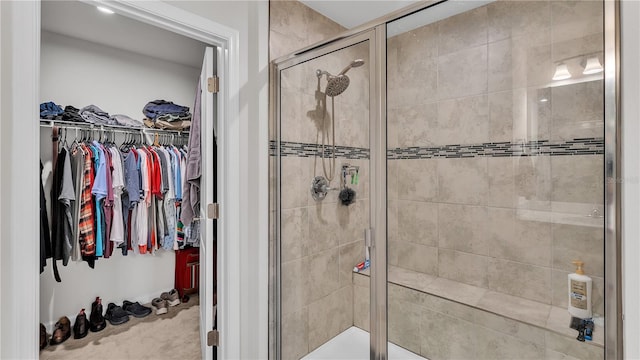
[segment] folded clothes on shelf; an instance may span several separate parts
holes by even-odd
[[[53,102],[46,102],[40,104],[40,118],[43,119],[55,119],[59,117],[64,111],[61,107]]]
[[[145,116],[153,121],[157,120],[157,117],[169,114],[175,116],[175,120],[183,120],[178,118],[182,117],[191,116],[189,111],[189,107],[184,106],[176,104],[172,102],[163,100],[155,100],[146,104],[143,109],[143,113]],[[165,121],[168,119],[164,119]]]
[[[82,122],[86,122],[85,121],[80,115],[80,110],[71,105],[67,105],[64,110],[62,114],[62,121]]]
[[[94,105],[88,105],[81,109],[80,110],[80,115],[86,122],[94,124],[103,125],[117,125],[117,122],[110,117],[108,113],[104,112],[103,110],[98,107]]]
[[[126,115],[120,114],[114,114],[116,115],[111,115],[111,119],[116,122],[117,125],[135,128],[139,128],[144,126],[144,124],[142,120],[134,119]]]

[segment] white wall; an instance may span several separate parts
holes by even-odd
[[[133,118],[142,119],[142,107],[149,101],[156,99],[165,99],[192,108],[195,90],[200,73],[198,69],[49,32],[42,32],[41,44],[40,101],[53,101],[61,106],[70,105],[80,108],[93,103],[111,114],[125,114]],[[105,308],[109,301],[120,305],[125,300],[148,303],[162,292],[170,290],[174,285],[175,252],[162,250],[152,255],[130,254],[124,258],[119,249],[115,249],[112,258],[97,260],[94,269],[89,268],[86,262],[70,262],[65,268],[59,260],[58,265],[62,282],[58,284],[54,279],[50,258],[45,269],[40,276],[40,320],[48,329],[62,316],[68,316],[72,321],[82,307],[88,309],[96,296],[102,297]],[[52,179],[51,174],[51,128],[40,128],[40,157],[44,165],[43,178],[48,209],[51,205],[50,192]],[[73,140],[74,132],[69,132],[68,143]]]
[[[622,121],[623,129],[622,134],[623,151],[622,176],[623,236],[623,285],[624,333],[624,345],[625,359],[640,359],[640,307],[640,264],[638,260],[640,256],[640,190],[640,144],[637,139],[640,132],[640,70],[638,66],[640,60],[640,2],[628,0],[621,2],[621,25],[622,47],[621,52],[622,90]]]
[[[41,51],[41,78],[40,101],[53,101],[62,106],[73,105],[78,108],[91,104],[96,105],[110,114],[125,114],[136,119],[143,119],[142,108],[150,100],[162,99],[192,108],[195,91],[200,74],[200,69],[142,55],[58,34],[43,31]],[[201,61],[204,53],[204,47],[202,53],[197,61]]]

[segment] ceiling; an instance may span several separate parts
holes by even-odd
[[[347,0],[343,1],[329,0],[299,0],[304,4],[327,17],[346,28],[350,29],[367,22],[383,16],[419,1],[420,0],[387,0],[367,1]]]
[[[94,6],[75,1],[43,1],[41,6],[42,22],[42,29],[48,31],[104,45],[137,53],[196,68],[201,68],[205,44],[160,28],[116,14],[105,14],[101,12]]]

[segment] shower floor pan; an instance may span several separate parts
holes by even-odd
[[[369,333],[356,327],[351,327],[341,333],[306,356],[301,359],[306,360],[317,360],[321,359],[342,360],[368,360],[370,346]],[[411,360],[415,359],[426,360],[425,358],[389,342],[388,351],[388,359],[393,360]]]

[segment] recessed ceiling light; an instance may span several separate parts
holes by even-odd
[[[542,98],[538,101],[545,103],[543,102],[548,102],[548,99],[546,98]]]
[[[101,6],[97,6],[97,9],[102,12],[106,14],[114,14],[114,10],[113,12],[111,9]]]

